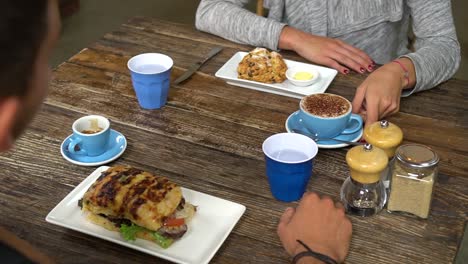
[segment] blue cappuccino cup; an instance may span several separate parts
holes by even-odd
[[[71,154],[78,155],[94,156],[98,156],[102,154],[107,151],[110,134],[110,123],[108,119],[102,116],[96,115],[89,115],[78,119],[72,124],[73,134],[70,139],[70,142],[68,146],[68,150]]]
[[[132,84],[136,94],[136,96],[140,106],[145,109],[158,109],[162,107],[166,104],[170,85],[170,78],[173,61],[169,56],[158,53],[145,53],[132,57],[127,64],[131,74]]]
[[[280,133],[271,136],[264,141],[262,148],[265,156],[266,168],[266,172],[272,196],[281,201],[288,202],[299,200],[306,190],[308,182],[312,175],[313,161],[318,152],[318,146],[312,139],[303,135],[294,133]]]
[[[299,122],[309,131],[315,134],[319,138],[333,138],[340,135],[351,134],[355,133],[361,129],[363,125],[363,121],[360,115],[354,114],[352,112],[352,104],[345,98],[338,95],[327,93],[321,93],[304,96],[300,102]]]

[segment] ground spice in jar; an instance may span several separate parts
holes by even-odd
[[[397,211],[410,213],[422,218],[428,218],[430,209],[434,185],[437,174],[437,165],[439,158],[431,149],[422,145],[414,144],[400,146],[396,152],[396,159],[393,166],[391,176],[390,195],[387,207],[389,212]]]
[[[433,189],[434,179],[434,174],[433,172],[422,178],[410,177],[408,172],[406,171],[397,163],[394,167],[391,180],[391,194],[388,203],[388,210],[393,211],[401,211],[410,213],[423,218],[427,218],[429,214]]]

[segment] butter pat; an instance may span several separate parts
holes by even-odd
[[[308,72],[299,72],[295,73],[295,74],[293,78],[296,80],[309,80],[313,78],[313,74],[312,74]]]
[[[295,67],[289,68],[286,72],[286,76],[290,83],[295,86],[302,87],[310,86],[311,85],[318,80],[320,74],[318,70],[308,66],[297,66]]]

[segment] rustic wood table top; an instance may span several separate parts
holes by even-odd
[[[165,260],[84,234],[47,223],[44,218],[61,200],[96,168],[71,164],[60,156],[60,144],[70,134],[73,120],[88,114],[99,114],[110,118],[113,128],[127,136],[128,147],[124,154],[111,164],[126,164],[169,177],[181,186],[243,204],[247,207],[246,212],[213,258],[211,263],[288,263],[289,258],[284,251],[276,233],[277,222],[284,209],[295,204],[279,202],[272,197],[266,177],[261,144],[269,135],[285,131],[284,123],[287,117],[298,108],[299,100],[229,85],[213,75],[236,51],[249,51],[252,47],[233,43],[196,30],[191,26],[144,18],[134,18],[114,32],[108,34],[55,69],[48,97],[41,111],[12,151],[0,155],[0,169],[3,179],[0,189],[0,224],[62,263],[166,263]],[[351,217],[354,229],[352,241],[347,263],[451,263],[455,257],[467,218],[468,206],[468,81],[450,80],[433,89],[402,99],[400,112],[388,119],[401,127],[404,133],[404,141],[419,143],[432,147],[440,155],[439,174],[429,219],[423,220],[384,211],[371,218]],[[171,78],[176,79],[192,64],[201,59],[215,46],[224,46],[223,51],[208,62],[185,83],[171,86],[167,105],[160,110],[143,110],[139,106],[134,93],[126,63],[130,57],[143,52],[159,52],[169,55],[175,62]],[[348,173],[345,157],[348,148],[328,150],[321,149],[315,160],[313,174],[308,189],[339,200],[339,190]],[[339,94],[351,100],[357,86],[366,77],[355,73],[345,76],[338,74],[326,92]],[[303,60],[294,54],[284,53],[285,58]]]

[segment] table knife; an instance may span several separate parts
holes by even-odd
[[[184,73],[174,81],[174,84],[178,84],[184,81],[194,74],[203,64],[220,52],[223,48],[221,47],[215,47],[210,51],[205,59],[197,62],[189,67],[185,73]]]

